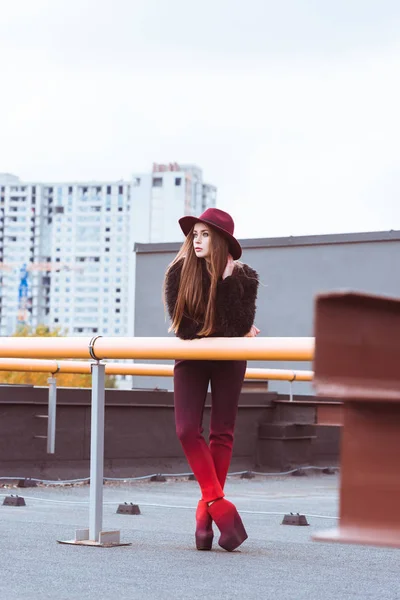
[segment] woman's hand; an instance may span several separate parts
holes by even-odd
[[[253,324],[250,330],[244,337],[255,337],[260,333],[260,329],[259,329]]]
[[[235,265],[234,261],[231,255],[229,253],[226,266],[224,271],[222,275],[222,279],[224,279],[229,276],[232,275]]]

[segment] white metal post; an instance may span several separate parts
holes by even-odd
[[[55,454],[55,443],[56,421],[56,398],[57,392],[56,379],[55,377],[51,377],[47,380],[49,385],[48,408],[48,418],[47,441],[47,453]]]
[[[105,391],[104,387],[105,377],[105,363],[96,362],[91,364],[92,378],[91,424],[91,443],[90,466],[90,495],[89,518],[89,540],[98,542],[102,528],[103,504],[103,486],[104,464],[104,426],[105,404]]]

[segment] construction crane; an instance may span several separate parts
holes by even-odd
[[[29,291],[28,272],[26,264],[23,264],[20,270],[20,277],[18,289],[18,305],[17,320],[18,324],[28,324],[28,301]]]
[[[29,283],[29,272],[35,271],[46,272],[75,271],[79,273],[84,273],[84,267],[72,266],[65,263],[40,262],[36,263],[33,262],[28,264],[24,263],[19,269],[18,300],[17,321],[18,325],[26,325],[29,321],[29,308],[32,304],[32,300],[29,293],[30,288]],[[18,267],[18,263],[4,263],[0,263],[0,270],[11,271],[17,271]]]

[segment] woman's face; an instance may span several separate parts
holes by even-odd
[[[193,244],[195,253],[198,258],[208,258],[210,255],[210,238],[211,236],[209,228],[203,223],[200,222],[195,224],[193,234]]]

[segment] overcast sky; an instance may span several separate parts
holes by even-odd
[[[31,0],[0,0],[0,172],[11,172],[26,180],[52,181],[128,179],[134,171],[149,171],[153,162],[195,163],[203,168],[205,180],[218,186],[218,206],[232,213],[239,238],[400,229],[400,2],[396,0]]]

